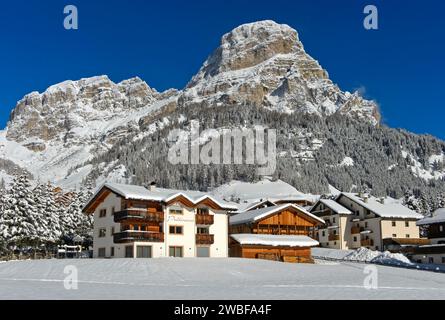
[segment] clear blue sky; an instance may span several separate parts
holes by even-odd
[[[222,34],[243,23],[266,19],[288,24],[297,29],[308,53],[318,60],[344,91],[365,88],[367,97],[379,101],[386,124],[419,133],[429,133],[445,139],[444,121],[445,117],[444,92],[445,56],[445,2],[437,0],[408,1],[386,0],[276,0],[162,1],[134,0],[128,1],[106,0],[16,0],[2,2],[0,6],[0,125],[3,128],[16,101],[31,91],[44,91],[48,86],[65,80],[106,74],[115,82],[134,76],[139,76],[155,89],[183,88],[208,55],[217,47]],[[68,4],[77,5],[79,12],[79,31],[66,31],[63,27],[63,7]],[[363,9],[367,3],[378,6],[380,30],[368,31],[363,28]]]

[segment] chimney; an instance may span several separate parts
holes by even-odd
[[[383,204],[385,204],[385,198],[383,197],[380,198],[380,203]]]
[[[156,185],[157,185],[155,181],[154,181],[152,182],[151,182],[148,189],[150,190],[148,191],[156,191]]]

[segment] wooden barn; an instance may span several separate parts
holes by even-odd
[[[310,248],[318,245],[317,241],[313,239],[315,228],[320,225],[324,224],[323,220],[310,213],[303,208],[293,204],[285,204],[244,212],[230,217],[229,224],[230,222],[229,231],[230,235],[229,252],[230,256],[235,257],[268,259],[273,260],[289,262],[312,262]]]

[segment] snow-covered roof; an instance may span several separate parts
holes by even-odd
[[[422,215],[394,201],[390,201],[386,198],[387,203],[382,203],[376,198],[372,196],[368,196],[367,203],[360,197],[356,194],[352,193],[342,193],[337,197],[345,196],[363,207],[371,211],[377,215],[383,218],[397,218],[416,219],[420,219],[424,217]]]
[[[309,247],[318,246],[319,242],[307,236],[297,235],[274,235],[252,234],[231,234],[230,236],[236,241],[242,245],[257,245],[274,246],[305,247]]]
[[[238,205],[238,211],[236,211],[240,213],[242,212],[249,211],[259,206],[269,203],[273,205],[275,205],[275,203],[274,202],[267,199],[265,200],[250,202],[242,203]]]
[[[445,223],[445,208],[441,208],[436,210],[431,217],[428,217],[418,221],[417,224],[418,226],[422,225],[426,225],[438,223]]]
[[[348,209],[344,207],[340,204],[333,200],[325,199],[320,199],[319,202],[323,204],[329,208],[334,212],[338,214],[352,214],[352,212]],[[313,207],[315,208],[317,204]]]
[[[268,216],[273,214],[284,210],[288,208],[293,208],[297,210],[307,216],[311,218],[324,224],[324,220],[310,213],[306,210],[298,205],[290,204],[284,204],[275,206],[254,210],[248,211],[233,215],[229,219],[229,223],[232,225],[247,223],[258,221]]]
[[[123,184],[113,183],[106,183],[98,189],[91,199],[93,199],[103,188],[107,188],[118,194],[126,199],[141,200],[168,202],[178,197],[182,196],[194,204],[198,204],[204,200],[208,199],[214,202],[223,209],[236,210],[238,209],[236,205],[220,199],[217,197],[198,191],[169,189],[159,188],[155,188],[151,190],[141,186]]]
[[[267,178],[265,178],[258,182],[254,183],[235,181],[223,185],[211,191],[211,193],[218,196],[223,199],[240,199],[249,202],[255,202],[267,199],[274,202],[277,200],[288,201],[308,200],[314,203],[318,198],[320,196],[307,194],[300,192],[292,186],[285,182],[280,180],[272,181]]]

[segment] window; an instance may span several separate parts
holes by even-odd
[[[325,231],[322,231],[322,236],[325,237]]]
[[[104,258],[106,254],[106,249],[104,248],[99,248],[98,251],[98,257],[100,258]]]
[[[125,258],[133,258],[133,246],[126,246],[125,249]]]
[[[210,248],[208,247],[197,247],[197,257],[203,257],[201,258],[210,257]]]
[[[442,257],[441,260],[444,265],[445,263],[445,257]]]
[[[183,233],[183,227],[181,226],[170,226],[169,229],[169,233],[172,234],[177,234],[182,235]]]
[[[368,228],[368,222],[365,222],[365,228]]]
[[[355,237],[357,236],[353,237],[353,241],[356,242],[357,242],[357,237]]]
[[[405,221],[405,227],[409,227],[409,221]]]
[[[392,234],[393,239],[394,238],[397,238],[397,234]]]
[[[115,232],[115,227],[111,227],[111,232],[110,230],[111,234],[109,235],[113,236]]]
[[[332,219],[333,224],[334,223],[336,223],[336,218],[334,216]]]
[[[113,247],[111,247],[110,256],[113,257],[114,257],[115,253],[114,250],[116,249]]]
[[[408,234],[406,234],[406,238],[410,238],[410,235]]]
[[[197,234],[209,234],[209,228],[202,227],[198,227],[197,230]],[[263,227],[268,227],[266,226],[260,226]]]
[[[442,225],[439,226],[439,231],[442,232],[444,231],[444,226]]]
[[[392,221],[392,227],[396,227],[396,222],[394,221]]]
[[[106,217],[106,209],[101,209],[99,213],[99,217],[101,218]]]
[[[152,256],[152,247],[150,246],[137,246],[137,258],[151,258]]]
[[[106,236],[106,228],[100,228],[99,231],[99,236],[98,234],[99,238],[107,237]]]
[[[197,208],[197,214],[204,215],[208,215],[209,213],[209,209],[207,208]]]
[[[114,216],[115,212],[115,207],[112,207],[111,210],[111,215]]]
[[[428,259],[430,264],[433,264],[434,262],[434,258],[433,257],[429,257],[429,259]]]
[[[169,211],[170,214],[181,215],[183,214],[183,209],[179,207],[173,207],[175,208],[170,208]]]
[[[172,257],[183,257],[183,249],[182,247],[172,246],[170,247],[169,248],[169,256]]]

